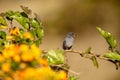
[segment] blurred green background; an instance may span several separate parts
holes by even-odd
[[[63,40],[67,33],[71,31],[76,33],[76,40],[73,49],[80,51],[85,51],[88,47],[92,47],[92,51],[94,51],[94,53],[102,54],[107,51],[108,46],[105,41],[96,30],[96,26],[100,26],[101,27],[105,30],[111,32],[119,42],[120,38],[119,39],[120,33],[120,0],[0,0],[0,12],[3,12],[9,10],[15,10],[13,11],[20,10],[21,12],[20,5],[28,6],[32,11],[37,13],[40,16],[43,23],[44,28],[45,32],[45,37],[41,46],[39,46],[43,49],[47,50],[61,48]],[[80,79],[81,80],[120,80],[120,70],[115,70],[115,66],[113,64],[103,60],[98,60],[100,67],[97,69],[93,66],[92,61],[80,57],[78,54],[67,53],[68,63],[71,67],[71,71],[72,70],[81,74],[77,75]],[[118,48],[119,50],[119,46],[118,44]]]

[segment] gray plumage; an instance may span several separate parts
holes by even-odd
[[[68,50],[71,49],[72,45],[73,47],[74,42],[74,38],[75,34],[73,32],[69,32],[63,42],[63,48],[64,50]]]

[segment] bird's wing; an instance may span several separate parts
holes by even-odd
[[[63,49],[66,50],[66,40],[64,40],[63,43]]]

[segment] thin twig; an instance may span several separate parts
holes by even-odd
[[[73,50],[65,50],[65,52],[71,52],[79,54],[81,57],[87,58],[91,58],[91,56],[94,56],[102,60],[106,60],[109,61],[109,59],[102,56],[103,55],[96,54],[92,52],[91,52],[88,54],[87,54],[84,52],[77,51],[72,49]]]
[[[72,73],[76,75],[79,75],[79,73],[72,70],[64,67],[64,65],[49,65],[55,67],[60,68],[67,71],[68,72]]]
[[[86,58],[91,59],[92,56],[94,56],[99,59],[102,60],[108,61],[114,63],[114,64],[116,68],[117,71],[118,69],[118,67],[117,62],[108,58],[106,58],[103,56],[99,54],[96,54],[92,52],[89,52],[89,54],[84,52],[80,52],[72,49],[73,50],[65,50],[65,52],[70,52],[79,54],[80,56]]]

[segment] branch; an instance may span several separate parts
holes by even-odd
[[[88,54],[84,52],[80,52],[72,49],[73,50],[65,50],[65,52],[70,52],[79,54],[81,57],[88,58],[90,59],[93,55],[94,56],[102,60],[106,60],[109,61],[109,59],[102,56],[103,55],[92,53],[94,52],[89,52],[89,54]]]
[[[109,59],[110,58],[105,58],[105,57],[99,54],[96,54],[92,52],[87,53],[85,52],[81,52],[76,50],[70,49],[72,50],[65,50],[65,52],[70,52],[79,54],[80,56],[86,58],[91,59],[92,57],[93,56],[101,60],[109,61],[110,62],[114,64],[116,68],[117,71],[119,66],[119,64],[118,66],[117,61]]]

